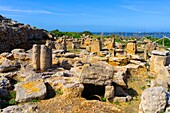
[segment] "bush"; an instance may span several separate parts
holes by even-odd
[[[147,87],[144,86],[139,87],[143,90]]]
[[[55,93],[61,95],[64,93],[60,90],[62,89],[57,89],[59,90],[55,90]]]
[[[31,100],[33,101],[31,102],[36,102],[40,101],[36,98]]]
[[[18,103],[14,100],[16,99],[12,99],[8,102],[10,106],[11,105],[16,105]]]

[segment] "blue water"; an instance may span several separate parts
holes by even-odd
[[[111,36],[113,34],[121,36],[130,37],[134,36],[132,37],[135,37],[140,38],[145,36],[149,36],[157,38],[162,38],[164,36],[170,37],[170,32],[143,32],[139,33],[135,32],[137,33],[133,32],[103,32],[105,33],[97,32],[93,32],[93,34],[98,35],[104,34],[102,35],[105,36]]]

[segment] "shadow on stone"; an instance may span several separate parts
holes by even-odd
[[[55,95],[55,91],[49,83],[45,83],[45,84],[47,88],[47,94],[45,98],[45,99],[49,99],[55,97],[56,93]]]
[[[137,91],[132,88],[129,88],[125,90],[129,95],[133,97],[138,96],[138,95]]]
[[[82,97],[88,100],[100,100],[101,96],[104,96],[105,92],[105,86],[102,86],[90,84],[82,84],[84,85],[84,89],[82,93]]]

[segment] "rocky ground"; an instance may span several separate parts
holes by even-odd
[[[0,107],[2,113],[11,113],[15,112],[26,113],[100,113],[147,113],[161,113],[169,110],[169,86],[170,82],[169,65],[170,62],[169,51],[148,40],[145,39],[141,41],[137,40],[121,40],[124,42],[116,42],[114,37],[106,39],[98,38],[94,38],[88,35],[89,36],[82,36],[81,39],[74,39],[71,37],[65,36],[50,40],[37,40],[29,44],[33,47],[31,49],[15,48],[8,52],[4,51],[0,54]],[[5,18],[1,16],[2,20]]]

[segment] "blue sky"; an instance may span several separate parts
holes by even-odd
[[[119,32],[117,31],[124,32],[122,31],[131,32],[139,32],[146,31],[144,32],[161,31],[170,31],[170,0],[0,0],[0,14],[26,24],[30,24],[30,25],[45,29],[50,31],[51,30],[58,29],[62,31],[83,31],[88,30],[94,32]]]

